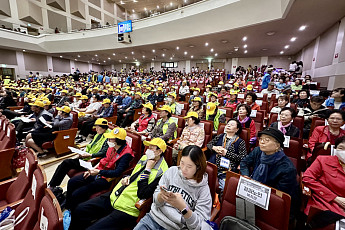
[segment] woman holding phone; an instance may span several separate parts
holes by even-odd
[[[180,165],[171,167],[165,172],[158,185],[153,196],[153,202],[150,212],[144,216],[134,229],[136,230],[143,229],[192,229],[210,229],[210,226],[204,221],[209,219],[211,214],[212,200],[208,184],[208,178],[206,172],[206,159],[200,147],[193,145],[183,148]]]

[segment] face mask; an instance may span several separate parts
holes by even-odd
[[[108,146],[111,148],[115,147],[115,143],[108,141],[107,142]]]
[[[155,158],[155,155],[153,151],[149,149],[147,149],[145,153],[145,155],[146,155],[148,160],[151,160]]]
[[[173,101],[172,100],[171,98],[167,98],[167,100],[169,103]]]
[[[194,91],[193,94],[195,96],[199,95],[198,94],[198,92]]]
[[[93,103],[94,102],[94,98],[91,98],[90,101],[90,103]]]
[[[345,163],[345,150],[339,150],[335,149],[334,151],[335,155],[339,158],[338,159],[344,163]]]
[[[75,98],[72,100],[75,102],[77,102],[77,99]]]

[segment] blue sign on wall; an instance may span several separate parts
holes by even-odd
[[[118,34],[126,33],[131,32],[132,32],[132,20],[127,20],[129,21],[119,22],[118,25]]]

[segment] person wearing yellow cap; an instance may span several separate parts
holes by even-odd
[[[76,143],[80,143],[84,142],[90,133],[91,133],[95,123],[98,118],[103,118],[112,117],[114,112],[114,109],[111,103],[110,99],[106,98],[107,99],[104,99],[102,103],[102,107],[97,111],[97,114],[91,116],[93,117],[89,119],[82,123],[79,134],[78,139]]]
[[[176,98],[176,93],[174,92],[169,92],[168,95],[166,102],[166,106],[167,104],[171,109],[172,114],[177,114],[176,105],[177,107]]]
[[[174,164],[172,165],[177,165],[177,160],[178,152],[184,149],[186,146],[191,145],[195,145],[201,147],[202,147],[205,137],[205,132],[203,126],[199,125],[200,121],[199,116],[198,118],[198,113],[194,112],[188,112],[186,117],[185,115],[184,120],[185,118],[187,122],[187,126],[184,128],[180,138],[179,139],[174,145],[173,148],[173,156],[172,154]]]
[[[47,87],[45,93],[46,93],[45,97],[46,97],[50,100],[48,101],[52,101],[53,97],[52,90],[50,87]]]
[[[146,87],[143,94],[142,95],[143,100],[146,102],[148,102],[148,97],[151,93],[151,88],[150,87]]]
[[[237,99],[237,93],[232,89],[231,88],[230,93],[229,99],[228,97],[224,102],[224,106],[228,108],[232,108],[234,112],[236,110],[237,106],[240,102]]]
[[[61,107],[61,106],[65,105],[65,102],[69,102],[70,100],[69,96],[68,95],[67,96],[68,92],[67,90],[62,90],[61,93],[61,97],[58,101],[56,105],[57,107]]]
[[[164,100],[164,96],[166,95],[164,95],[162,87],[158,87],[157,90],[156,95],[155,93],[154,100],[157,102],[163,102]]]
[[[193,99],[198,97],[200,98],[202,103],[203,103],[203,98],[200,94],[200,88],[194,88],[193,93],[193,94],[190,98],[189,100],[189,104],[191,104]]]
[[[211,92],[212,86],[211,85],[207,85],[204,94],[203,92],[203,96],[207,97],[206,98],[206,102],[210,101],[209,100],[209,98],[208,98]]]
[[[121,90],[117,89],[114,91],[113,99],[112,102],[118,104],[116,105],[121,105],[122,103],[123,98],[122,98],[121,94]]]
[[[150,141],[144,141],[144,145],[148,146],[146,151],[134,168],[130,176],[124,177],[115,187],[110,194],[96,197],[78,205],[73,214],[70,229],[111,229],[115,226],[119,229],[133,229],[137,223],[136,221],[140,213],[138,209],[135,207],[135,203],[141,199],[146,199],[152,197],[158,185],[161,178],[168,169],[169,167],[163,156],[164,153],[167,147],[165,142],[160,138],[155,138]],[[101,214],[96,216],[95,213]]]
[[[109,147],[104,158],[103,157],[97,165],[82,174],[73,177],[68,181],[66,200],[66,208],[70,210],[74,213],[74,209],[81,203],[88,200],[91,195],[110,188],[113,179],[122,175],[123,172],[128,169],[130,162],[134,157],[134,153],[130,146],[126,142],[126,138],[127,134],[125,129],[119,128],[115,128],[111,131],[103,135],[107,138],[107,142]]]
[[[126,106],[121,108],[118,112],[117,121],[117,125],[124,128],[128,126],[131,121],[131,119],[129,118],[133,117],[134,113],[135,113],[135,109],[139,109],[142,105],[142,100],[140,91],[134,94],[134,100],[130,102],[131,103]],[[125,114],[127,115],[124,115]]]
[[[202,102],[200,97],[195,97],[197,98],[192,99],[192,105],[190,107],[188,112],[195,112],[197,113],[199,118],[202,119],[204,116],[204,111]]]
[[[155,118],[152,113],[153,109],[153,105],[149,102],[149,103],[143,105],[142,111],[142,115],[135,121],[131,124],[130,130],[133,132],[140,134],[147,134],[151,133],[155,125]]]
[[[121,104],[118,104],[118,108],[121,109],[126,108],[131,104],[132,100],[132,98],[130,96],[130,92],[127,90],[123,90],[122,93],[122,100]]]
[[[158,109],[160,112],[160,118],[157,122],[155,127],[149,137],[152,138],[159,137],[166,141],[177,138],[177,124],[171,114],[171,109],[169,106],[165,105]]]
[[[96,130],[96,134],[93,139],[90,143],[86,145],[84,152],[79,154],[78,158],[72,159],[67,159],[62,162],[57,168],[53,175],[48,187],[53,188],[60,185],[67,174],[69,170],[74,169],[80,171],[84,171],[88,170],[80,165],[79,159],[83,159],[86,161],[91,158],[100,157],[105,157],[108,149],[107,138],[105,138],[104,134],[110,132],[108,128],[108,122],[105,118],[100,118],[96,120],[94,125]]]
[[[206,120],[213,121],[214,125],[214,129],[212,130],[217,131],[218,129],[219,123],[225,123],[226,119],[225,120],[225,115],[219,111],[218,107],[215,103],[209,102],[206,107]]]

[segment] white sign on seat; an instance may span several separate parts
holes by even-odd
[[[132,137],[126,136],[125,141],[126,139],[127,144],[131,147],[132,147]]]

